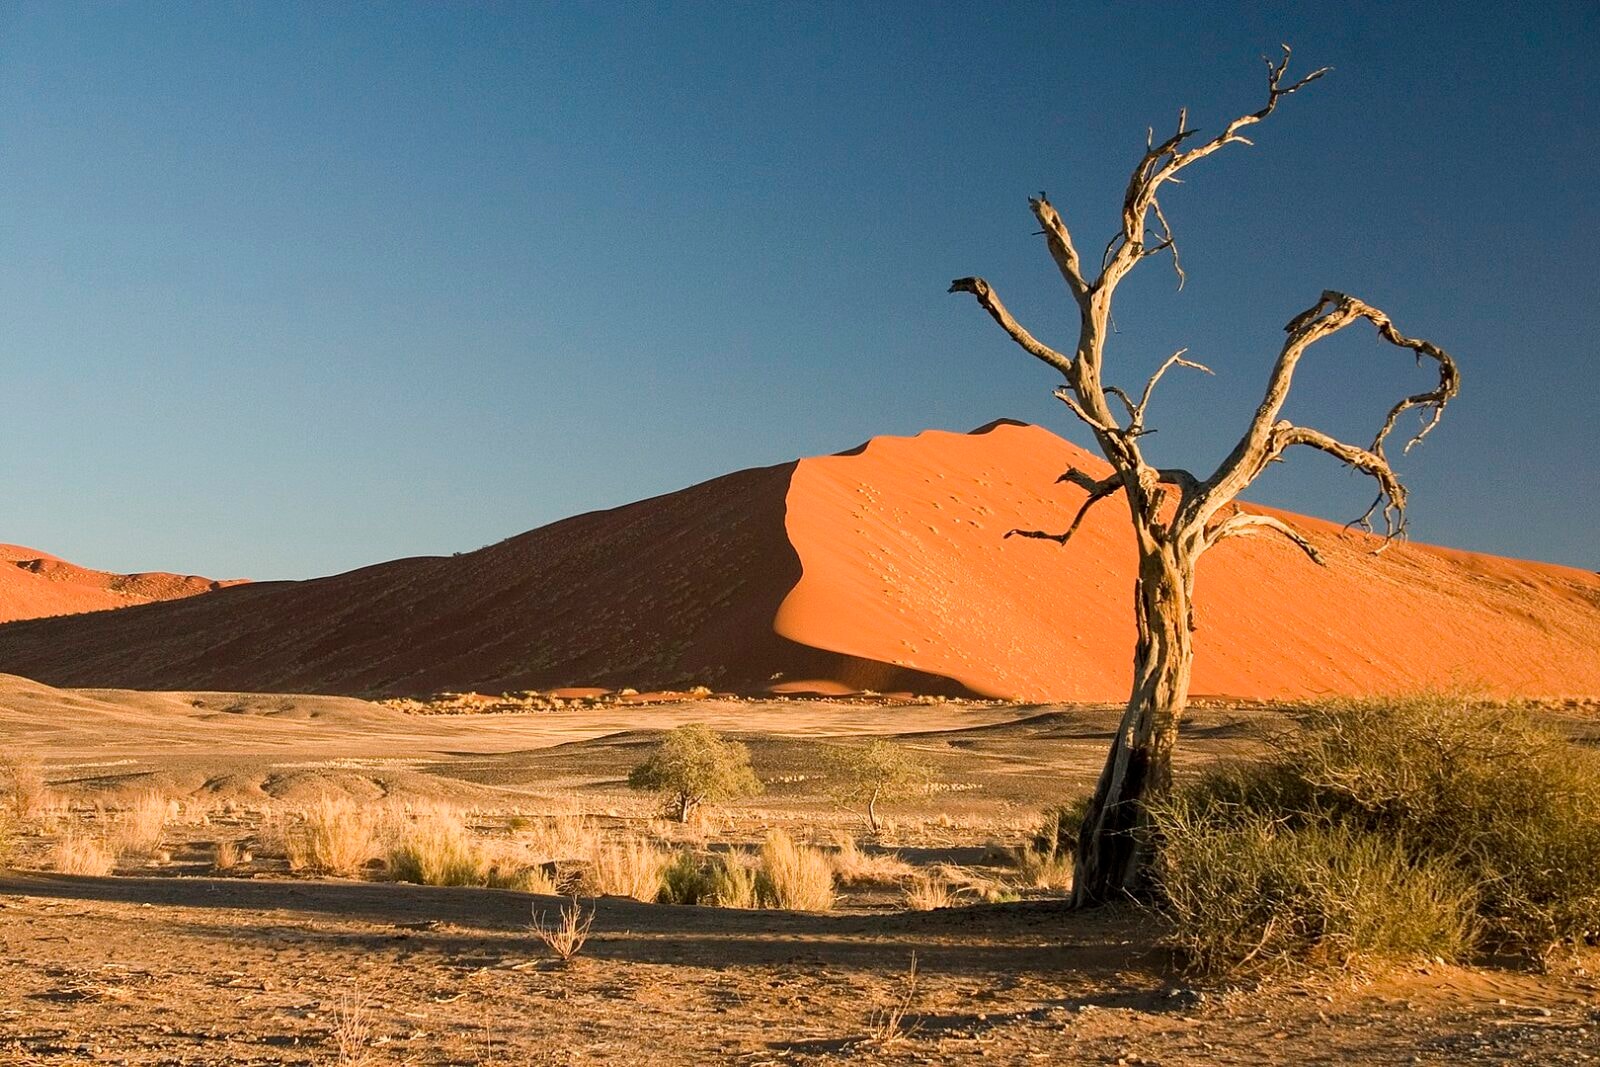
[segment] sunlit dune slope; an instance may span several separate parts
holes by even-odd
[[[805,573],[778,612],[777,630],[792,641],[950,677],[978,693],[1040,699],[1113,699],[1126,694],[1131,676],[1135,558],[1125,503],[1119,495],[1097,505],[1068,544],[1003,536],[1014,528],[1064,530],[1084,493],[1055,479],[1071,466],[1101,478],[1109,469],[1104,461],[1036,426],[1002,423],[969,435],[930,430],[913,438],[880,437],[854,453],[802,461],[790,487],[786,526]],[[1600,693],[1600,577],[1587,571],[1404,543],[1374,556],[1375,540],[1320,520],[1259,508],[1293,523],[1320,548],[1328,566],[1319,568],[1278,538],[1239,538],[1222,543],[1202,558],[1197,583],[1195,693],[1271,698],[1373,693],[1462,685],[1495,694],[1582,695]]]
[[[1133,555],[1125,507],[1119,497],[1101,503],[1069,545],[1004,536],[1012,527],[1062,529],[1083,495],[1055,480],[1070,465],[1100,474],[1104,464],[1041,428],[1003,422],[969,435],[932,431],[910,438],[878,438],[849,453],[736,473],[672,494],[564,520],[463,556],[400,560],[314,581],[248,584],[200,597],[109,612],[0,625],[0,669],[56,685],[380,695],[579,686],[840,692],[862,689],[979,694],[1042,700],[1116,700],[1125,695],[1131,668]],[[1197,595],[1196,693],[1264,698],[1393,692],[1428,686],[1468,687],[1496,695],[1600,696],[1600,579],[1588,572],[1416,545],[1397,545],[1374,557],[1371,541],[1327,523],[1284,514],[1320,547],[1329,565],[1320,569],[1277,539],[1235,539],[1202,560]]]
[[[234,581],[216,581],[201,577],[160,572],[116,574],[81,567],[39,550],[0,543],[0,622],[120,608],[156,601],[187,597],[238,583]]]

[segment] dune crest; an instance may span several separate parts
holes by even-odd
[[[0,544],[0,623],[12,621],[127,607],[156,601],[183,598],[241,583],[237,580],[219,581],[197,576],[163,572],[111,573],[78,566],[51,554],[18,545]]]
[[[1134,556],[1127,516],[1116,498],[1097,507],[1069,545],[1004,536],[1011,528],[1064,528],[1083,493],[1055,481],[1071,465],[1099,475],[1105,463],[1041,428],[1002,420],[974,432],[876,438],[849,452],[741,472],[623,507],[576,516],[456,557],[404,559],[312,581],[250,584],[197,598],[0,626],[0,669],[56,685],[378,695],[584,687],[841,694],[866,689],[1049,700],[1120,701],[1131,675]],[[1313,539],[1329,562],[1321,569],[1276,540],[1233,539],[1204,557],[1197,587],[1195,693],[1255,699],[1469,687],[1493,696],[1600,696],[1600,577],[1584,571],[1418,545],[1397,545],[1373,557],[1370,540],[1326,522],[1280,513]]]
[[[1094,508],[1069,544],[1004,536],[1012,528],[1063,530],[1083,499],[1082,490],[1055,481],[1070,466],[1101,478],[1111,469],[1103,460],[1039,427],[1002,421],[968,434],[928,431],[913,437],[879,437],[852,453],[802,460],[792,480],[785,522],[804,573],[777,613],[776,630],[795,642],[950,678],[979,694],[1041,700],[1121,700],[1131,685],[1136,558],[1125,504],[1116,496]],[[1587,571],[1416,544],[1397,544],[1374,556],[1375,540],[1327,521],[1251,506],[1292,523],[1318,545],[1328,564],[1319,568],[1277,539],[1231,539],[1203,557],[1197,579],[1195,693],[1260,698],[1354,695],[1463,687],[1495,695],[1578,696],[1600,693],[1600,577]]]

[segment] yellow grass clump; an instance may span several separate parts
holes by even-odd
[[[49,855],[50,866],[56,871],[66,874],[102,877],[110,874],[116,866],[117,854],[100,838],[75,830],[68,830],[57,839]]]
[[[0,761],[0,789],[4,790],[4,802],[18,819],[28,819],[36,817],[48,806],[49,790],[45,780],[41,761],[31,756],[19,756]]]
[[[598,895],[624,896],[647,902],[654,902],[661,892],[664,872],[670,860],[669,852],[650,842],[636,837],[604,842],[597,847],[591,857],[589,876]]]
[[[855,837],[846,831],[835,834],[836,851],[831,856],[834,871],[840,884],[848,886],[892,886],[911,876],[914,869],[895,852],[864,853],[858,846]]]
[[[762,893],[779,908],[809,911],[826,911],[832,909],[835,897],[833,862],[828,854],[816,848],[798,845],[782,830],[772,830],[761,848],[762,869],[760,876]]]
[[[908,908],[912,910],[927,911],[950,907],[957,901],[952,887],[945,881],[929,874],[921,874],[910,880],[905,887],[903,897]]]
[[[175,803],[159,790],[150,789],[140,793],[128,808],[119,815],[114,834],[113,846],[116,852],[142,855],[155,852],[160,845],[168,823],[175,813]]]
[[[391,875],[400,880],[428,885],[497,887],[542,893],[554,893],[553,880],[536,864],[519,861],[513,850],[474,834],[459,812],[441,809],[401,823],[392,833],[388,856]]]
[[[379,823],[376,813],[360,808],[349,800],[324,796],[300,814],[298,821],[288,829],[286,843],[287,858],[292,869],[339,875],[354,875],[379,853],[377,830]]]

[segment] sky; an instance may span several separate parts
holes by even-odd
[[[1022,418],[1092,444],[1051,392],[1052,373],[1016,348],[949,279],[981,273],[1045,341],[1071,349],[1077,315],[1042,245],[1025,198],[1046,190],[1086,249],[1108,239],[1147,127],[1169,130],[1181,105],[1207,130],[1264,102],[1263,54],[1291,42],[1299,70],[1331,64],[1334,73],[1286,101],[1253,140],[1198,163],[1164,199],[1189,275],[1184,289],[1153,259],[1119,289],[1106,381],[1136,386],[1180,345],[1217,375],[1170,374],[1150,408],[1150,458],[1208,474],[1244,429],[1289,320],[1331,287],[1362,297],[1456,356],[1465,386],[1438,430],[1403,462],[1415,539],[1590,568],[1600,567],[1599,212],[1595,193],[1600,5],[1242,4],[92,4],[0,2],[0,537],[98,568],[274,578],[312,577],[401,556],[467,551],[563,517],[673,490],[736,469],[847,449],[870,437]],[[1432,384],[1405,355],[1354,329],[1308,356],[1286,415],[1365,443],[1394,399]],[[1303,449],[1253,488],[1252,499],[1342,521],[1366,507],[1371,483]]]

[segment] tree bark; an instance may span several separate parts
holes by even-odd
[[[1080,831],[1075,858],[1073,901],[1076,906],[1099,905],[1133,892],[1145,861],[1149,803],[1167,793],[1172,782],[1171,761],[1187,699],[1192,663],[1192,597],[1195,569],[1193,556],[1179,546],[1149,541],[1142,546],[1135,598],[1138,631],[1132,692]]]

